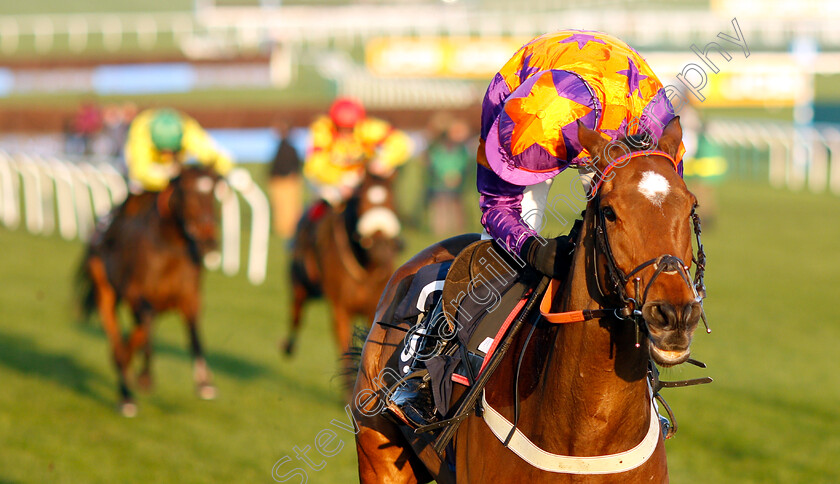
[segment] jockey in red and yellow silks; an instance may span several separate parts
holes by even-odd
[[[589,129],[597,129],[614,138],[646,132],[658,139],[664,127],[675,115],[661,83],[642,57],[633,49],[619,39],[599,32],[565,30],[540,36],[526,44],[503,66],[490,83],[482,105],[481,140],[478,152],[478,189],[481,195],[482,224],[490,236],[528,260],[525,253],[537,233],[532,227],[538,227],[551,179],[566,168],[585,164],[590,155],[578,143],[576,120],[580,119]],[[524,224],[522,213],[536,213],[536,218],[527,220],[531,226]]]
[[[364,109],[358,101],[342,98],[335,101],[328,115],[317,118],[310,127],[312,143],[304,167],[304,175],[318,188],[320,196],[332,204],[338,203],[346,199],[361,180],[366,167],[381,175],[388,175],[410,158],[412,146],[411,141],[406,134],[384,121],[366,116]]]

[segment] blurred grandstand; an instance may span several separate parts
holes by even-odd
[[[3,3],[0,16],[0,148],[37,151],[50,155],[62,149],[58,134],[83,100],[110,103],[130,100],[141,107],[167,104],[183,109],[211,128],[240,159],[259,161],[269,158],[273,139],[269,126],[279,118],[302,128],[337,95],[357,96],[375,113],[406,129],[422,129],[434,113],[443,110],[466,116],[477,128],[479,103],[490,77],[524,41],[538,34],[562,28],[602,30],[622,38],[642,52],[666,84],[689,63],[701,63],[695,50],[717,40],[734,56],[729,62],[714,51],[710,55],[720,72],[709,72],[704,101],[693,103],[713,139],[750,158],[763,160],[761,170],[740,170],[735,173],[775,173],[777,183],[824,189],[832,177],[832,187],[840,194],[840,174],[831,169],[837,147],[832,123],[840,123],[840,29],[840,3],[829,1],[690,0],[685,2],[537,0],[523,3],[494,0],[194,0],[151,0],[141,4],[85,0],[73,2],[40,1]],[[749,58],[717,36],[720,32],[733,36],[732,18],[736,18],[749,50]],[[770,158],[779,166],[770,171]]]

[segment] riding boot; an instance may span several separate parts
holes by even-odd
[[[395,390],[391,394],[390,401],[401,410],[410,425],[418,427],[435,422],[438,418],[434,401],[429,373],[425,368],[425,361],[443,351],[443,347],[432,347],[432,345],[441,345],[437,334],[439,325],[447,323],[443,316],[442,301],[438,301],[433,310],[429,312],[421,323],[424,327],[416,332],[415,336],[420,338],[415,347],[414,357],[408,364],[408,370],[403,372],[408,376],[399,383]],[[405,344],[411,344],[410,340]]]

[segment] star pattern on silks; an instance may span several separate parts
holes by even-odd
[[[582,32],[576,32],[569,37],[557,43],[567,43],[576,42],[578,46],[579,50],[582,50],[589,41],[599,43],[606,45],[606,43],[602,40],[597,38],[593,35],[586,34]]]
[[[553,81],[552,75],[547,74],[538,79],[527,96],[520,98],[509,99],[505,111],[514,123],[514,128],[511,134],[510,147],[511,155],[516,156],[535,144],[541,146],[553,156],[558,157],[562,138],[560,127],[587,114],[592,108],[559,95]]]
[[[524,57],[521,68],[515,73],[520,79],[520,82],[524,82],[524,80],[529,78],[533,74],[539,71],[539,68],[534,66],[530,66],[530,62],[533,56],[533,52]]]
[[[643,98],[640,88],[640,81],[648,78],[650,76],[643,75],[641,74],[631,58],[627,56],[628,64],[629,64],[628,69],[617,71],[617,73],[628,77],[629,91],[628,97],[638,90],[638,98]]]

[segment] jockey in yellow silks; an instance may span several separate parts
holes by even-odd
[[[364,108],[358,101],[347,98],[339,98],[332,105],[328,115],[317,118],[310,127],[311,137],[311,145],[304,167],[304,174],[309,181],[315,185],[321,197],[332,205],[345,201],[359,183],[367,168],[379,176],[388,176],[399,166],[406,162],[411,153],[412,145],[410,138],[403,132],[395,129],[387,122],[366,116]]]
[[[130,181],[146,191],[161,191],[166,187],[171,179],[179,173],[181,164],[188,158],[193,158],[200,163],[213,166],[216,172],[223,176],[227,176],[233,167],[232,159],[218,148],[210,137],[194,119],[171,109],[149,109],[138,114],[130,126],[124,151]]]

